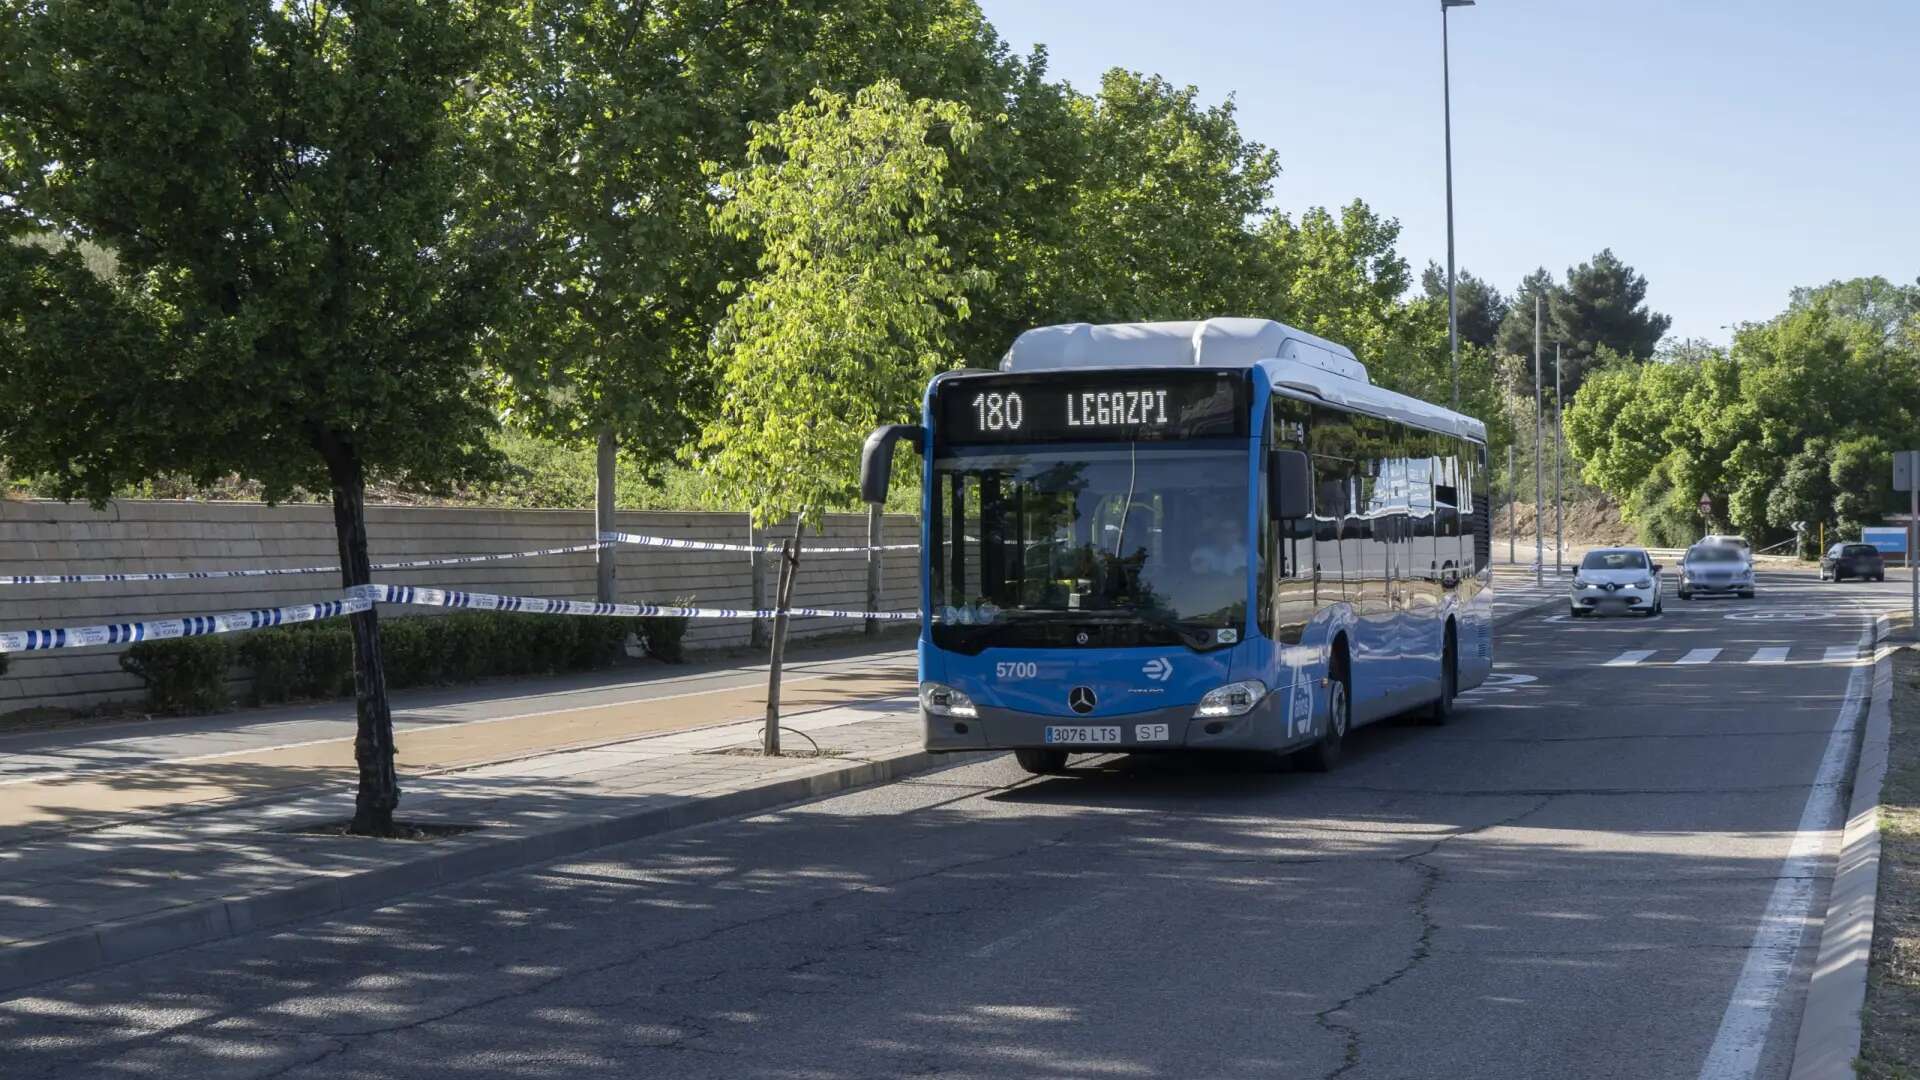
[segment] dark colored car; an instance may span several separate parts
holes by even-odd
[[[1821,580],[1843,581],[1850,577],[1866,580],[1885,581],[1885,570],[1883,557],[1877,548],[1869,544],[1855,543],[1839,543],[1831,546],[1821,560]]]

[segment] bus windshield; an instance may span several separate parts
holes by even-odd
[[[1248,459],[1245,440],[1198,439],[1173,442],[1124,442],[955,448],[935,461],[931,521],[936,543],[931,598],[936,643],[965,651],[994,645],[1035,646],[1185,644],[1196,649],[1231,644],[1245,619],[1250,555]]]

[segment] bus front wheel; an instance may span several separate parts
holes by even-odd
[[[1344,662],[1333,671],[1329,681],[1327,729],[1315,743],[1298,752],[1297,761],[1304,770],[1315,772],[1327,772],[1335,768],[1340,760],[1344,738],[1350,726],[1351,716],[1350,688]]]
[[[1051,775],[1063,772],[1067,763],[1068,753],[1062,750],[1039,748],[1015,749],[1014,754],[1017,762],[1025,771],[1037,775]]]

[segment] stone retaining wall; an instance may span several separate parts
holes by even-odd
[[[337,565],[330,506],[123,500],[97,512],[82,504],[0,499],[0,575],[237,569]],[[0,587],[0,630],[101,624],[280,606],[334,597],[342,591],[335,574],[261,578]],[[595,527],[591,511],[371,506],[368,511],[372,558],[375,563],[571,546],[591,542]],[[618,548],[618,599],[629,602],[662,602],[689,596],[702,606],[748,608],[754,604],[754,560],[749,554],[629,547]],[[8,673],[0,678],[0,714],[41,706],[76,708],[141,697],[141,683],[119,669],[117,647],[12,654]],[[375,575],[382,582],[581,600],[594,599],[595,555],[591,552]],[[794,605],[862,610],[866,607],[866,555],[852,554],[806,556],[794,592]],[[633,512],[617,516],[622,532],[744,544],[751,536],[745,514]],[[880,610],[911,610],[917,605],[917,551],[884,552]],[[695,620],[685,639],[690,651],[747,646],[753,627],[746,620]],[[866,521],[863,515],[831,515],[824,533],[806,541],[820,547],[865,544]],[[794,620],[793,637],[849,632],[861,625],[850,620]],[[908,516],[888,517],[884,543],[917,543],[919,525]],[[765,558],[764,598],[771,607],[778,559]],[[429,614],[433,609],[386,608],[394,615]]]

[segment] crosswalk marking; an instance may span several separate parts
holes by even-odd
[[[1664,666],[1699,666],[1711,664],[1721,659],[1725,649],[1717,647],[1703,647],[1689,650],[1674,660],[1655,659],[1661,650],[1627,650],[1604,662],[1602,667]],[[1787,664],[1793,662],[1790,646],[1759,647],[1743,662],[1749,664]],[[1826,646],[1820,663],[1853,663],[1859,660],[1858,646]],[[1815,662],[1803,651],[1800,664]]]
[[[1654,655],[1654,650],[1627,650],[1606,663],[1602,666],[1615,667],[1634,666]]]

